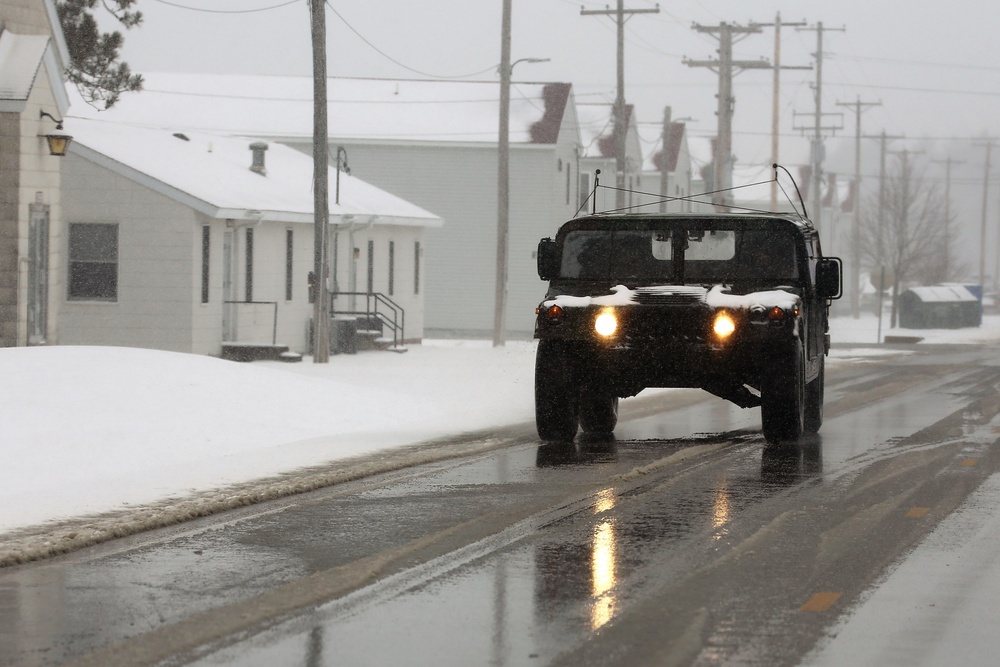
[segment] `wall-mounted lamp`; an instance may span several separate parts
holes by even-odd
[[[63,121],[44,111],[40,111],[40,118],[48,118],[55,122],[58,133],[47,134],[43,135],[46,138],[51,155],[61,157],[65,155],[69,145],[72,140],[72,136],[63,133]]]

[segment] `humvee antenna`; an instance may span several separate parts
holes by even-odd
[[[792,182],[800,201],[803,211],[803,217],[808,219],[808,215],[804,201],[794,178],[786,168],[781,165],[775,163],[771,166],[775,171],[775,182],[778,182],[778,174],[777,170],[780,168],[786,173]]]
[[[599,185],[599,178],[601,173],[601,169],[596,169],[595,174],[595,183],[592,195],[593,196],[592,209],[592,214],[596,214],[596,210],[597,202],[596,193],[598,189]]]

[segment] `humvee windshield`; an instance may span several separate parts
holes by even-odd
[[[563,242],[560,278],[619,283],[654,284],[669,284],[682,280],[688,284],[747,283],[768,284],[795,283],[800,273],[793,236],[780,230],[766,229],[712,230],[604,229],[582,229],[568,232]],[[683,262],[683,272],[678,271],[677,261]]]

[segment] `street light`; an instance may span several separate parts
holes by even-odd
[[[498,148],[498,213],[497,238],[496,283],[493,342],[494,347],[503,346],[505,342],[505,321],[508,241],[509,233],[509,151],[510,97],[511,76],[514,65],[523,62],[533,63],[548,62],[548,58],[523,58],[510,63],[511,4],[511,0],[504,0],[503,10],[501,62],[498,68],[501,85]]]
[[[510,68],[511,73],[514,67],[521,62],[534,63],[550,62],[552,60],[549,58],[521,58],[511,63]],[[501,68],[498,66],[498,72]]]

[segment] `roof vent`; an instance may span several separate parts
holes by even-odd
[[[250,170],[255,173],[266,176],[265,159],[265,152],[268,148],[267,144],[263,142],[255,142],[249,145],[253,155]]]

